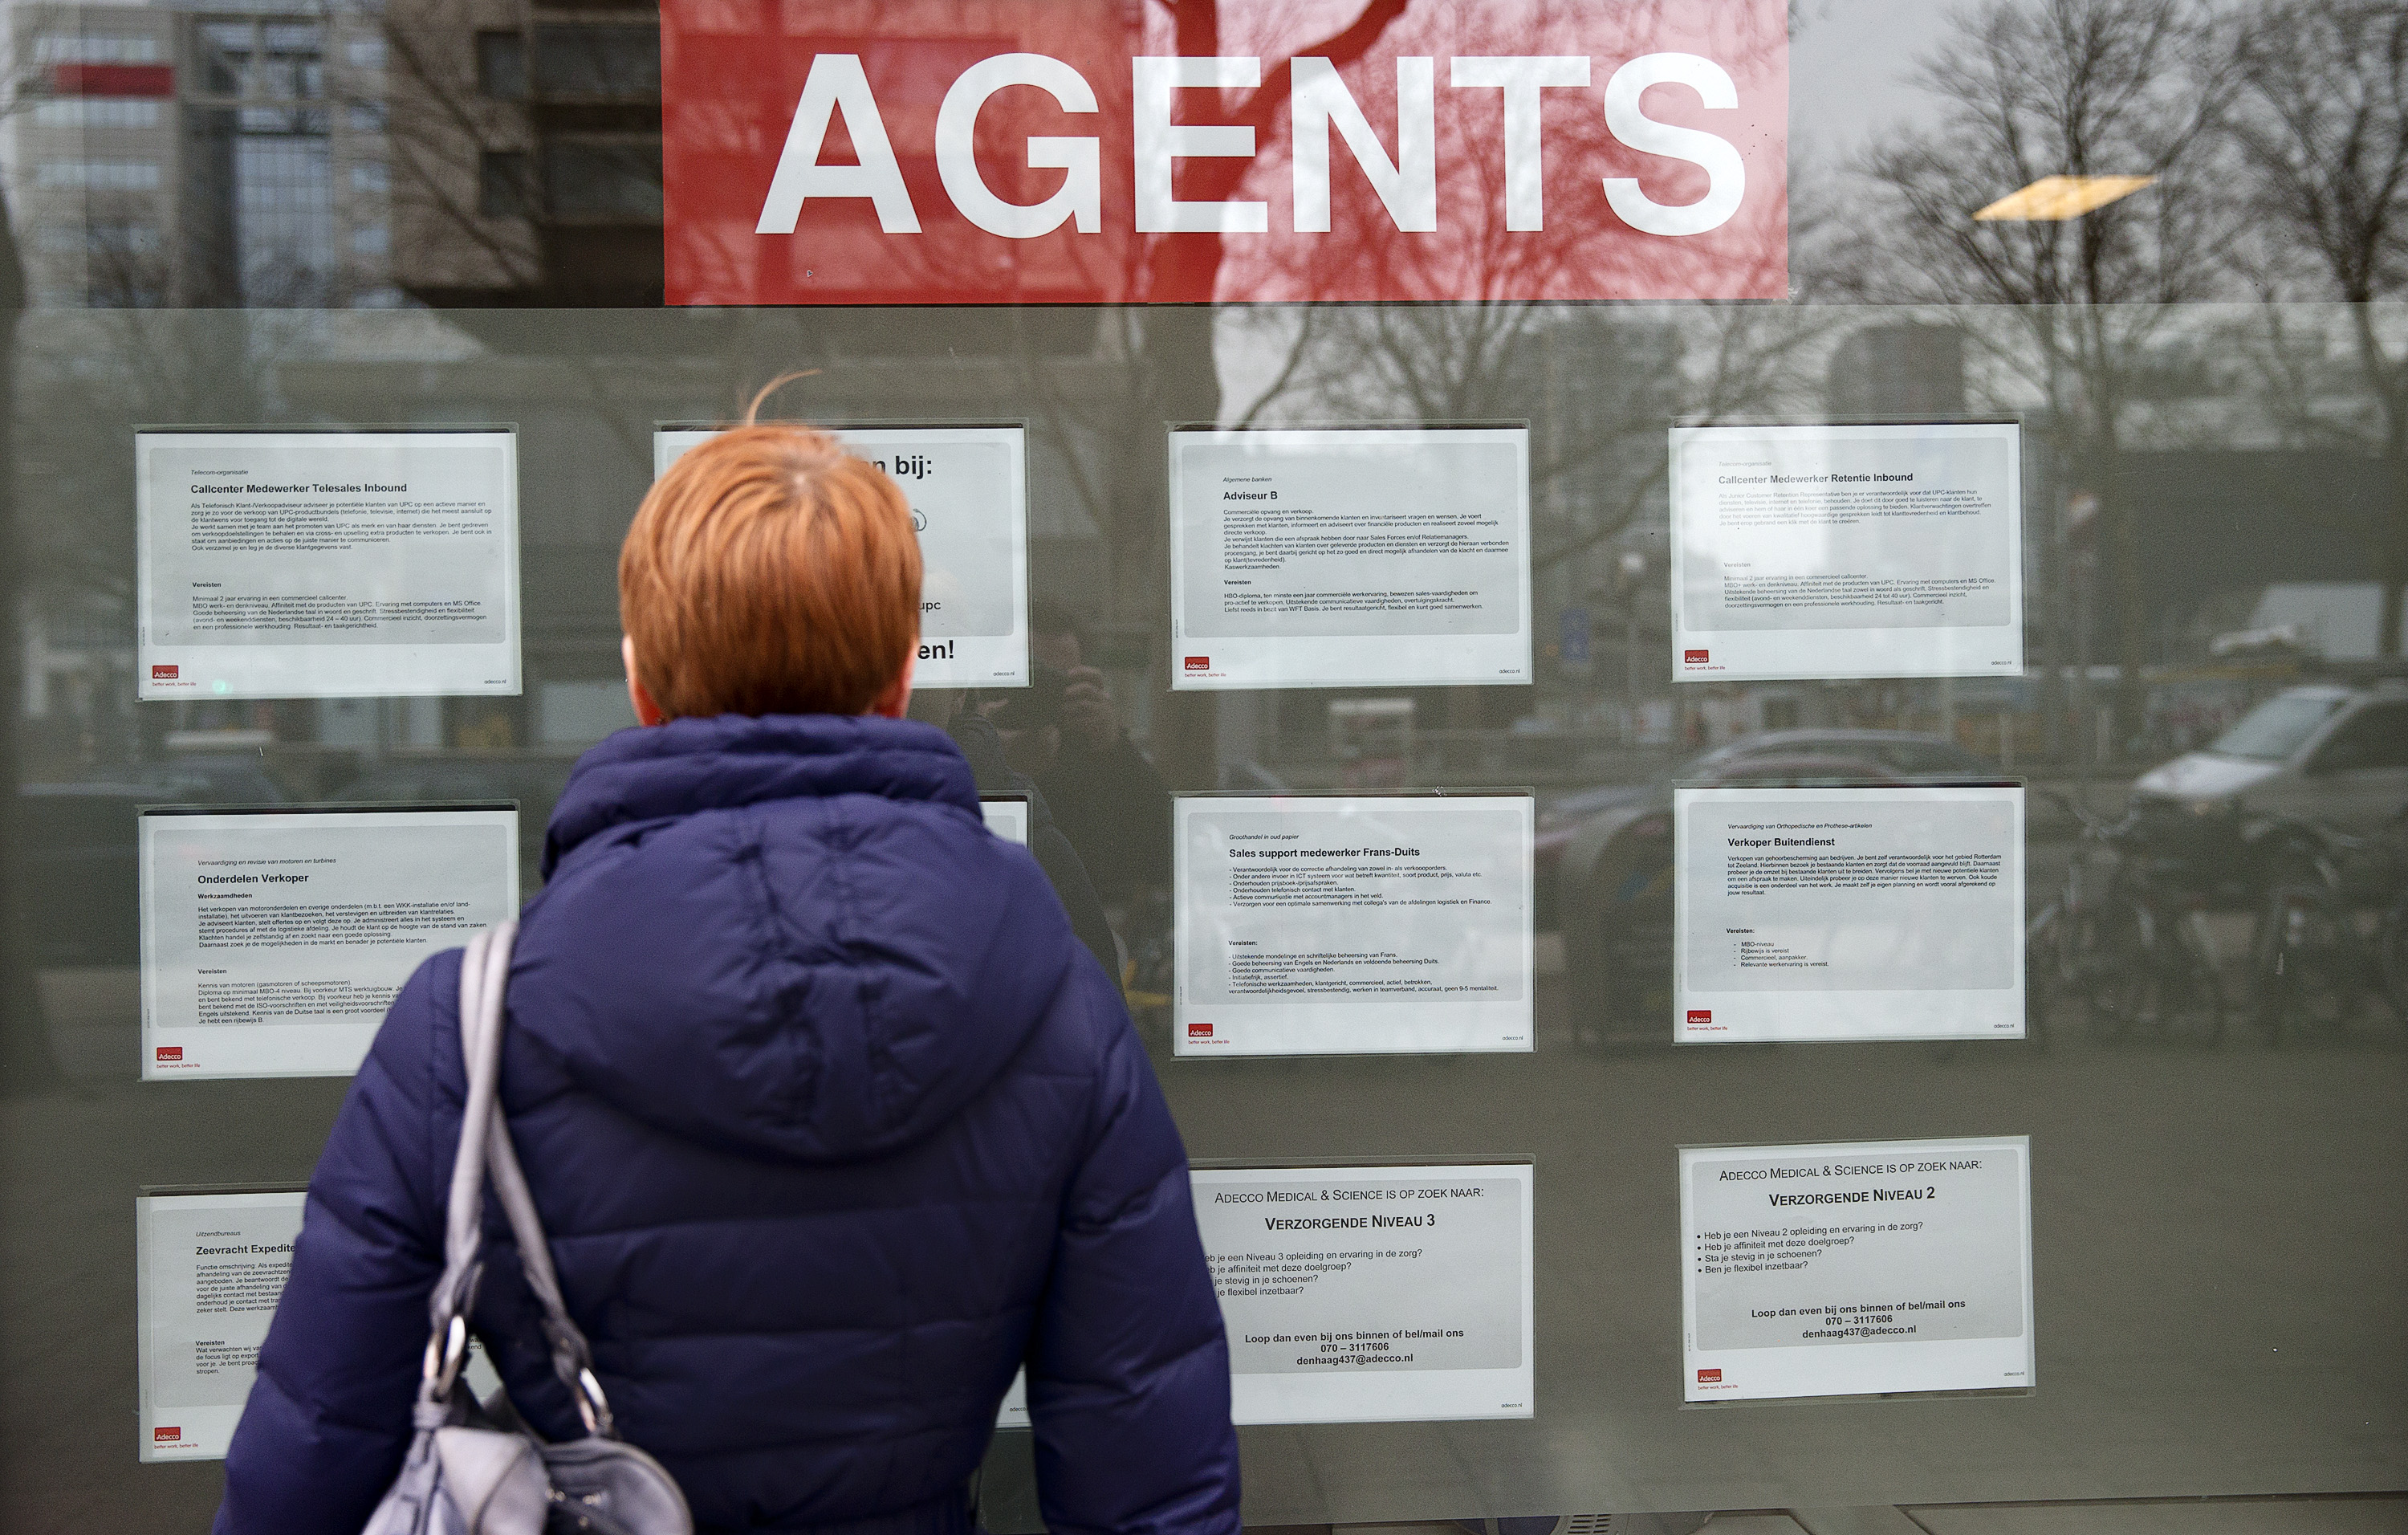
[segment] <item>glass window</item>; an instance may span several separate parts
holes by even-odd
[[[36,167],[36,186],[48,189],[81,188],[129,191],[156,189],[160,185],[161,166],[156,161],[120,159],[41,161]]]
[[[661,219],[662,199],[657,142],[599,142],[554,138],[547,144],[544,155],[546,210],[562,220],[656,222]]]
[[[660,93],[659,36],[657,27],[613,24],[569,24],[546,22],[535,28],[535,87],[546,98],[586,97],[611,100],[645,100],[657,98]]]
[[[484,218],[519,219],[532,217],[536,211],[531,156],[523,151],[483,151],[479,160],[479,213]]]
[[[160,42],[155,37],[45,33],[35,37],[32,50],[33,62],[39,64],[102,65],[123,64],[153,64],[163,59]]]
[[[486,95],[501,100],[517,101],[526,99],[527,80],[523,35],[516,31],[483,31],[476,36],[479,91]]]
[[[162,119],[162,104],[146,99],[73,98],[38,102],[32,108],[32,121],[36,126],[83,130],[103,129],[142,129],[158,127]]]
[[[2408,769],[2408,704],[2372,704],[2348,716],[2326,741],[2317,748],[2310,766],[2312,771],[2329,772],[2367,769]]]
[[[1211,1179],[1338,1163],[1330,1209],[1387,1166],[1535,1188],[1525,1306],[1517,1228],[1468,1194],[1412,1239],[1248,1229],[1297,1268],[1242,1294],[1266,1244],[1215,1247],[1245,1371],[1233,1379],[1251,1518],[1431,1535],[1813,1535],[1842,1525],[1970,1535],[2248,1525],[2322,1535],[2405,1528],[2408,1021],[2408,22],[2401,0],[1678,0],[1492,6],[1418,0],[999,0],[886,6],[663,0],[22,5],[9,31],[21,75],[0,124],[0,350],[11,449],[0,465],[0,1423],[38,1426],[0,1478],[7,1535],[208,1528],[262,1306],[144,1334],[158,1199],[298,1188],[321,1157],[351,1077],[203,1074],[211,1048],[279,1062],[280,978],[161,1039],[168,971],[144,949],[141,813],[513,805],[521,898],[542,890],[549,822],[585,753],[635,724],[620,668],[619,544],[664,460],[782,378],[764,414],[835,424],[901,487],[926,558],[916,716],[952,735],[1106,975],[1191,1158]],[[1362,867],[1230,862],[1227,900],[1203,886],[1232,815],[1311,816],[1340,801],[1474,826],[1383,908]],[[399,438],[509,429],[509,555],[452,496],[351,519]],[[1983,1227],[1897,1255],[1963,1208],[1859,1147],[2028,1136]],[[1011,1422],[977,1481],[984,1530],[1041,1528],[1030,1431]],[[298,980],[310,1007],[357,986],[365,1041],[395,980],[366,964]],[[983,500],[920,456],[939,433],[984,456]],[[1480,1370],[1398,1358],[1486,1326]],[[224,451],[175,475],[143,455],[173,434]],[[264,498],[209,483],[308,486],[282,521]],[[1729,1162],[1775,1146],[1796,1189]],[[1244,1308],[1294,1302],[1305,1321],[1252,1327]],[[1477,1038],[1431,1022],[1492,1004]],[[645,1388],[615,1394],[645,1443]]]

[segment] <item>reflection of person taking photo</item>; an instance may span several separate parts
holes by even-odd
[[[1096,888],[1079,853],[1055,822],[1049,800],[1034,778],[1014,764],[1012,746],[1026,747],[1030,710],[1041,711],[1048,724],[1053,717],[1047,705],[1033,701],[1029,688],[985,694],[959,689],[938,689],[913,695],[911,716],[946,729],[969,764],[978,788],[983,794],[1022,794],[1029,799],[1028,847],[1046,874],[1078,937],[1117,983],[1125,962]],[[1020,712],[1009,714],[1018,724],[1008,733],[998,728],[996,719],[1015,706]]]
[[[1082,629],[1062,606],[1041,598],[1030,603],[1031,688],[990,696],[986,709],[1005,741],[1012,765],[1043,788],[1054,820],[1081,857],[1096,889],[1108,903],[1126,903],[1168,884],[1170,851],[1170,808],[1168,791],[1156,769],[1126,734],[1102,672],[1088,663]]]

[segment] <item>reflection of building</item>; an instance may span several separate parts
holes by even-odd
[[[506,305],[651,306],[662,302],[661,93],[657,14],[648,8],[532,6],[521,0],[394,0],[385,15],[392,53],[401,283],[414,294],[441,307]]]
[[[391,279],[381,36],[370,17],[340,11],[227,15],[140,7],[47,6],[15,9],[10,39],[27,105],[7,124],[5,157],[32,299],[37,307],[335,307],[397,303]]]

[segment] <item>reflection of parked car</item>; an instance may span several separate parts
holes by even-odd
[[[2408,684],[2387,682],[2370,687],[2327,684],[2288,688],[2247,714],[2203,751],[2189,753],[2151,770],[2137,781],[2132,791],[2135,801],[2171,803],[2200,813],[2228,816],[2240,812],[2329,823],[2360,834],[2376,830],[2408,801]]]
[[[1632,806],[1657,799],[1669,807],[1671,783],[1711,782],[1741,762],[1757,759],[1813,757],[1842,758],[1884,771],[1904,782],[1960,782],[1995,776],[1997,768],[1938,735],[1870,729],[1793,729],[1752,735],[1700,754],[1648,782],[1609,786],[1575,792],[1548,802],[1538,817],[1534,847],[1539,926],[1555,926],[1564,853],[1599,818],[1614,818]]]
[[[1590,818],[1564,849],[1557,873],[1570,1014],[1579,1042],[1670,1042],[1672,1033],[1673,778],[1650,786],[1642,798]],[[1896,785],[1914,780],[1871,759],[1835,755],[1734,753],[1718,762],[1701,758],[1676,775],[1681,786],[1804,787],[1841,784]]]

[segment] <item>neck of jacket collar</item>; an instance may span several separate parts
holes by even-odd
[[[856,794],[956,805],[977,814],[979,802],[969,764],[945,732],[922,723],[870,715],[724,716],[677,719],[660,726],[623,729],[588,752],[576,765],[550,821],[542,865],[545,878],[579,845],[616,826],[783,799]]]

